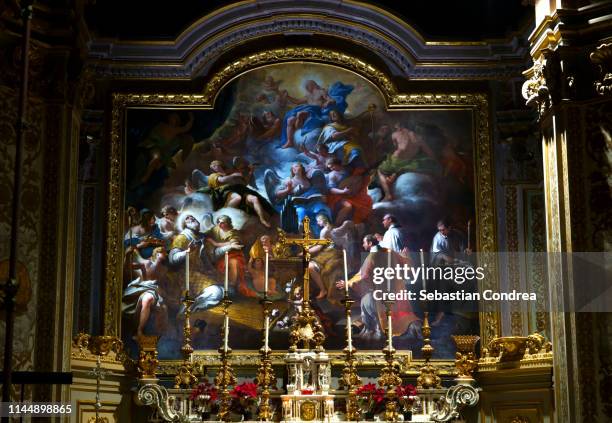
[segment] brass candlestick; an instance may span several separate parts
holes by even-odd
[[[196,386],[198,381],[194,373],[192,360],[193,348],[191,344],[191,332],[190,319],[191,307],[194,302],[189,296],[189,291],[184,291],[183,303],[185,310],[185,320],[183,330],[184,338],[183,345],[181,349],[184,358],[182,363],[175,378],[175,383],[174,387],[177,389],[183,387],[188,388],[192,388]]]
[[[387,320],[387,336],[388,340],[387,345],[383,350],[386,363],[381,370],[379,381],[379,385],[385,386],[387,390],[386,394],[387,400],[385,407],[385,421],[396,421],[398,416],[397,396],[396,387],[401,385],[402,380],[399,374],[399,366],[394,357],[395,350],[392,344],[392,323],[391,310],[393,305],[393,301],[384,301],[385,309]]]
[[[429,325],[428,317],[429,313],[425,310],[422,329],[423,341],[422,353],[425,363],[420,370],[420,374],[417,379],[417,388],[441,388],[441,379],[438,375],[437,369],[430,363],[434,350],[430,343],[431,329]]]
[[[265,293],[264,298],[261,302],[263,307],[264,323],[264,346],[260,349],[261,363],[257,375],[256,380],[261,389],[261,397],[258,414],[260,421],[268,421],[272,419],[272,410],[270,404],[270,387],[275,381],[275,377],[270,357],[271,350],[268,346],[268,335],[270,316],[270,310],[272,303],[267,297],[267,293]]]
[[[221,356],[221,367],[215,378],[214,383],[218,386],[220,393],[220,409],[218,414],[220,421],[230,421],[230,416],[231,400],[229,387],[236,384],[236,378],[229,360],[229,356],[231,355],[231,350],[225,341],[225,333],[228,329],[229,319],[228,315],[229,307],[232,303],[228,296],[226,291],[222,303],[224,314],[224,340],[223,344],[218,350]]]
[[[351,308],[354,302],[347,294],[343,302],[346,310],[347,332],[347,346],[344,350],[346,358],[340,381],[341,386],[347,390],[346,409],[346,421],[356,421],[360,420],[360,416],[359,407],[357,402],[356,391],[358,387],[362,385],[361,379],[358,375],[356,369],[356,362],[355,357],[356,349],[352,346],[351,323]]]

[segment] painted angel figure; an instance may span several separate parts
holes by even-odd
[[[214,209],[218,210],[224,207],[230,207],[240,209],[250,214],[255,214],[259,219],[262,225],[269,228],[271,225],[269,220],[271,215],[275,215],[276,211],[268,201],[260,194],[247,186],[252,179],[253,168],[251,166],[247,171],[243,168],[237,169],[228,169],[222,161],[215,160],[210,164],[211,174],[207,175],[203,172],[199,170],[194,170],[192,174],[192,179],[196,182],[198,187],[197,191],[209,194],[211,197]]]
[[[150,259],[145,259],[140,255],[135,247],[132,246],[125,252],[133,254],[134,260],[132,264],[137,276],[134,280],[130,282],[124,291],[122,301],[122,312],[128,315],[133,315],[137,323],[135,338],[142,336],[146,325],[151,315],[155,315],[155,322],[157,327],[157,331],[161,332],[166,322],[167,317],[162,290],[159,284],[160,280],[164,278],[167,273],[167,255],[164,247],[158,247],[154,249]]]
[[[274,205],[280,208],[283,200],[287,198],[291,199],[296,209],[298,222],[301,224],[302,220],[307,216],[314,220],[318,214],[324,214],[331,215],[331,211],[327,206],[324,200],[324,196],[327,191],[327,187],[324,174],[320,171],[315,171],[310,178],[306,175],[304,164],[297,162],[291,166],[290,177],[283,179],[271,169],[266,170],[264,177],[264,182],[268,196]],[[313,228],[316,236],[318,234],[318,228]]]
[[[335,157],[328,159],[327,164],[329,172],[326,176],[330,194],[327,197],[327,203],[330,209],[334,212],[336,225],[341,225],[345,220],[349,219],[357,223],[361,223],[365,221],[371,213],[372,207],[372,200],[367,191],[367,184],[369,180],[368,176],[354,173],[350,175],[348,169],[342,165],[341,160]]]
[[[331,240],[332,244],[325,246],[319,245],[311,247],[309,251],[313,258],[309,264],[309,273],[311,278],[315,283],[319,289],[319,293],[315,299],[321,299],[326,298],[335,304],[339,299],[336,290],[331,286],[326,285],[322,274],[325,268],[329,268],[328,263],[340,263],[342,258],[342,249],[346,249],[349,256],[353,256],[354,246],[357,240],[357,230],[355,225],[352,221],[348,220],[338,227],[334,227],[327,215],[323,214],[316,215],[316,226],[320,228],[319,238]]]

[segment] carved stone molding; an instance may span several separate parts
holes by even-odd
[[[116,78],[156,79],[160,78],[189,79],[206,74],[222,55],[234,48],[260,38],[278,35],[309,34],[330,37],[364,47],[380,57],[389,65],[392,73],[411,78],[437,79],[469,78],[491,79],[519,75],[525,64],[528,53],[525,43],[516,42],[516,34],[504,40],[444,42],[428,42],[415,29],[387,11],[363,2],[331,2],[324,0],[267,0],[264,7],[258,2],[238,2],[207,15],[192,24],[174,40],[165,42],[127,41],[112,39],[94,39],[91,44],[90,57],[96,74]]]
[[[477,404],[479,400],[479,394],[478,389],[470,385],[462,384],[451,386],[446,392],[445,396],[441,397],[437,405],[438,409],[434,411],[431,415],[432,420],[436,422],[448,422],[460,417],[460,412],[463,408],[473,406]]]
[[[550,106],[551,102],[551,97],[544,74],[547,59],[541,58],[534,62],[534,64],[528,72],[529,78],[523,83],[521,91],[523,97],[526,101],[527,106],[536,108],[541,118],[544,115]]]
[[[594,82],[594,87],[597,93],[598,94],[603,96],[612,94],[612,43],[603,43],[596,48],[589,56],[592,63],[598,66],[600,74],[600,80]]]
[[[155,407],[159,416],[164,420],[162,421],[181,423],[185,423],[189,422],[188,417],[178,412],[174,409],[175,397],[169,395],[167,390],[162,386],[155,384],[145,384],[138,389],[136,400],[137,404],[139,405]]]

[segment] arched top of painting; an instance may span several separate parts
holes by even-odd
[[[243,89],[247,86],[255,101],[264,105],[268,102],[283,101],[298,104],[316,89],[321,88],[329,92],[331,96],[351,94],[351,106],[345,111],[350,114],[361,113],[372,104],[377,108],[386,109],[396,94],[396,87],[385,74],[372,66],[357,58],[330,50],[310,48],[290,48],[264,52],[248,56],[233,62],[215,74],[204,87],[204,97],[213,106],[224,89],[234,84],[240,85]],[[358,97],[367,98],[369,103],[360,102]]]

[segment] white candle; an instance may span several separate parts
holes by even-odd
[[[391,253],[392,253],[391,249],[388,249],[387,252],[388,253],[387,266],[389,268],[391,268]],[[391,292],[391,279],[389,278],[387,278],[387,291],[390,292]]]
[[[225,315],[224,322],[224,351],[227,352],[228,350],[228,344],[229,324],[229,316],[227,315]]]
[[[392,348],[392,334],[393,330],[392,325],[392,317],[391,313],[389,313],[388,318],[388,323],[387,321],[388,327],[388,342],[389,348]]]
[[[189,290],[189,263],[190,249],[187,249],[186,251],[185,262],[186,263],[185,270],[185,289],[188,294]]]
[[[224,289],[227,296],[228,294],[229,274],[229,257],[228,252],[225,252],[225,272],[224,285]]]
[[[268,348],[269,340],[268,342],[269,334],[269,317],[270,316],[266,315],[264,323],[265,328],[264,333],[265,331],[264,344],[264,349],[267,350]]]
[[[348,295],[349,290],[348,281],[348,275],[347,258],[346,249],[343,249],[343,256],[344,270],[345,290],[346,294]]]
[[[269,253],[266,248],[265,257],[265,274],[264,293],[264,298],[267,297],[269,282]]]
[[[348,342],[348,346],[349,350],[352,350],[352,335],[351,331],[352,323],[350,312],[350,310],[347,317],[347,326]]]

